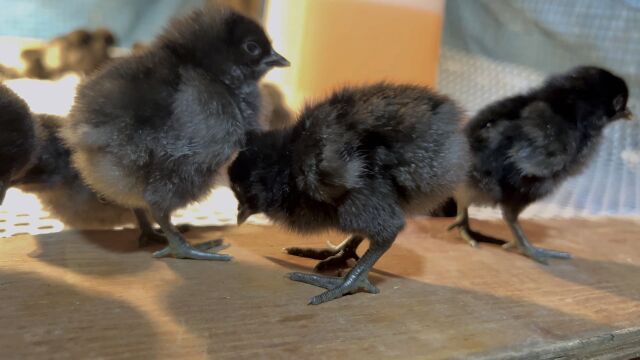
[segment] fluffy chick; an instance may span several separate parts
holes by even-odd
[[[303,233],[334,228],[353,235],[339,247],[342,254],[329,249],[324,252],[310,249],[288,249],[291,254],[320,259],[333,255],[332,261],[355,249],[365,237],[370,241],[370,247],[345,278],[297,273],[290,274],[290,279],[326,288],[326,292],[311,299],[311,304],[319,304],[361,289],[373,293],[379,292],[368,280],[368,272],[374,264],[389,248],[405,224],[405,217],[408,212],[433,208],[452,195],[456,185],[465,179],[468,148],[461,127],[462,114],[454,102],[425,88],[416,86],[379,84],[358,88],[346,88],[336,92],[327,99],[304,110],[293,127],[252,135],[228,170],[231,187],[239,201],[238,224],[252,214],[262,212],[275,221]]]
[[[207,252],[190,246],[171,222],[170,217],[175,210],[200,199],[211,191],[218,172],[244,143],[246,130],[258,128],[259,97],[258,80],[272,67],[289,65],[285,58],[275,52],[262,28],[252,20],[226,10],[206,9],[196,11],[184,18],[176,21],[145,51],[138,55],[115,60],[80,86],[68,125],[63,132],[63,137],[73,151],[73,163],[88,184],[107,199],[125,207],[149,212],[168,238],[169,246],[153,255],[159,257],[170,255],[180,258],[215,260],[230,260],[231,256]]]
[[[4,199],[6,191],[10,186],[12,180],[23,175],[28,168],[33,159],[33,155],[36,144],[36,130],[32,120],[30,110],[26,102],[6,86],[0,84],[0,130],[0,173],[0,205]]]
[[[111,60],[110,51],[116,42],[115,37],[109,30],[100,28],[92,32],[84,29],[78,29],[53,39],[41,47],[24,50],[20,55],[25,64],[24,75],[31,78],[44,79],[55,79],[69,72],[74,72],[84,76],[89,75]]]
[[[631,117],[627,107],[628,89],[624,80],[601,68],[584,66],[550,78],[540,87],[525,93],[496,102],[481,110],[467,125],[465,131],[471,147],[472,163],[468,181],[455,193],[458,204],[458,216],[451,228],[459,227],[462,237],[474,246],[485,237],[470,230],[467,209],[470,204],[499,205],[503,215],[513,234],[514,240],[504,245],[508,248],[515,248],[525,255],[541,263],[547,263],[547,258],[570,258],[568,253],[536,248],[530,244],[518,222],[518,216],[529,204],[549,194],[566,179],[581,172],[596,152],[605,126],[618,119]]]

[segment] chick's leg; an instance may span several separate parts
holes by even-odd
[[[472,247],[478,247],[478,240],[475,239],[474,234],[470,227],[469,220],[468,211],[468,207],[458,204],[458,210],[456,220],[446,229],[450,231],[457,227],[462,238],[468,242]]]
[[[138,240],[139,246],[143,247],[153,243],[167,244],[167,239],[162,232],[162,230],[158,231],[153,228],[145,210],[137,208],[133,210],[139,225],[140,233]],[[214,240],[195,245],[195,248],[206,251],[219,251],[229,246],[227,245],[223,245],[223,239],[216,239]],[[191,226],[187,224],[175,226],[180,233],[184,233],[190,230]]]
[[[292,247],[284,248],[285,252],[291,255],[314,259],[321,260],[314,268],[314,270],[319,272],[336,270],[348,268],[350,259],[357,261],[360,259],[356,252],[357,248],[364,239],[364,237],[357,235],[353,235],[348,238],[337,246],[327,242],[328,248],[321,249]]]
[[[164,213],[156,211],[152,209],[152,214],[155,220],[160,226],[167,238],[169,246],[153,254],[154,257],[162,257],[172,255],[177,258],[184,259],[209,260],[224,261],[229,261],[233,258],[230,255],[214,253],[226,247],[221,245],[221,240],[216,240],[205,243],[195,247],[188,244],[182,235],[171,222],[169,213]],[[203,248],[210,251],[204,251]]]
[[[347,294],[353,293],[361,290],[366,292],[375,294],[379,293],[379,289],[369,282],[368,278],[368,274],[371,268],[384,253],[388,250],[392,243],[393,239],[383,242],[375,241],[371,241],[370,247],[365,253],[352,270],[345,277],[339,277],[295,272],[288,275],[291,280],[305,283],[327,289],[327,291],[310,299],[309,304],[315,305],[339,298]]]
[[[166,244],[167,240],[165,236],[155,231],[152,226],[146,214],[145,210],[137,208],[133,210],[135,216],[137,220],[140,233],[138,240],[139,246],[142,247],[146,246],[152,243]]]
[[[524,255],[542,264],[548,264],[548,258],[570,259],[571,257],[570,253],[534,247],[528,240],[518,221],[519,210],[507,207],[503,207],[502,209],[504,220],[509,226],[515,239],[503,245],[504,249],[515,248]]]

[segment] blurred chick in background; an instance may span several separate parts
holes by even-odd
[[[624,80],[601,68],[584,66],[550,78],[540,88],[493,103],[482,110],[467,124],[465,130],[471,147],[472,163],[468,181],[456,193],[455,197],[458,204],[458,215],[456,221],[449,229],[458,228],[462,237],[474,246],[485,237],[472,231],[469,225],[468,208],[472,204],[499,205],[505,220],[513,233],[514,239],[506,244],[504,248],[513,248],[540,263],[546,264],[548,258],[570,258],[569,253],[537,248],[531,245],[518,222],[518,216],[529,204],[549,194],[566,179],[581,172],[597,150],[605,126],[618,119],[629,118],[631,114],[627,107],[628,89]]]
[[[295,254],[333,262],[346,261],[352,254],[340,250],[350,248],[354,250],[367,237],[370,247],[345,278],[298,273],[289,274],[291,279],[326,288],[326,292],[311,299],[311,304],[319,304],[359,290],[375,293],[379,290],[368,281],[368,273],[377,260],[388,250],[404,226],[407,213],[435,207],[452,195],[455,187],[465,179],[468,161],[468,146],[461,129],[462,113],[454,102],[425,88],[410,86],[379,84],[360,88],[347,88],[336,92],[324,101],[306,108],[293,127],[256,134],[248,138],[246,147],[228,169],[231,186],[239,202],[238,224],[243,223],[250,215],[262,212],[275,221],[303,233],[334,228],[353,235],[337,249],[321,250],[306,249]]]
[[[39,48],[27,49],[22,52],[21,56],[25,64],[24,74],[29,78],[44,79],[56,79],[69,72],[77,73],[82,76],[90,75],[111,59],[110,51],[115,44],[115,37],[108,29],[98,29],[92,32],[84,29],[78,29],[67,34],[53,39]]]
[[[275,129],[282,129],[292,124],[295,120],[290,109],[288,107],[285,99],[282,93],[278,87],[271,83],[265,83],[261,83],[259,88],[262,102],[261,103],[259,120],[262,128],[266,130]]]
[[[85,76],[89,75],[111,60],[111,54],[116,41],[114,36],[108,29],[98,29],[93,31],[78,29],[66,34],[55,38],[38,46],[30,46],[20,52],[22,66],[18,68],[0,65],[0,79],[29,78],[47,80],[55,80],[69,73]]]
[[[262,14],[263,0],[208,0],[208,2],[213,4],[221,2],[228,6],[234,10],[242,14],[255,20],[259,20]]]
[[[173,22],[149,49],[137,55],[115,60],[80,86],[68,125],[62,135],[72,150],[73,163],[89,185],[107,199],[137,212],[149,212],[162,229],[169,242],[168,247],[153,255],[157,257],[172,255],[179,258],[228,261],[231,256],[209,252],[190,246],[171,222],[171,213],[209,194],[220,170],[244,143],[246,130],[259,128],[260,96],[257,83],[273,66],[287,66],[288,62],[273,50],[264,30],[255,22],[234,12],[216,8],[206,8]]]

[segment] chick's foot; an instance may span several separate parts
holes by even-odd
[[[223,239],[216,239],[210,241],[191,246],[187,244],[180,244],[179,246],[173,247],[170,245],[161,250],[154,253],[153,256],[157,258],[164,257],[171,255],[176,258],[183,259],[208,260],[219,261],[229,261],[233,258],[229,255],[223,254],[216,253],[229,247],[229,244],[223,244]]]
[[[503,245],[503,248],[508,250],[511,249],[515,249],[521,253],[521,254],[530,258],[541,264],[548,265],[548,258],[567,259],[571,259],[571,254],[567,252],[558,251],[547,249],[535,247],[527,243],[522,245],[517,241],[512,241]]]
[[[288,254],[296,256],[314,259],[321,260],[314,268],[314,271],[323,272],[345,269],[350,267],[349,260],[358,261],[359,257],[356,252],[358,247],[364,238],[360,236],[352,236],[337,246],[327,242],[328,248],[322,249],[293,247],[285,248],[284,251]]]
[[[295,272],[288,274],[289,279],[320,287],[327,289],[327,291],[310,299],[309,304],[316,305],[330,301],[341,297],[347,294],[351,294],[360,291],[376,294],[379,293],[379,289],[368,281],[368,276],[366,271],[355,277],[348,276],[344,277],[339,277]]]
[[[547,265],[549,258],[570,259],[571,257],[570,253],[534,247],[530,242],[524,232],[518,220],[518,216],[519,212],[513,209],[505,207],[503,210],[504,219],[513,233],[513,240],[502,247],[508,249],[515,248],[522,254],[542,264]]]

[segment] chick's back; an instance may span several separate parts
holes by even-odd
[[[471,120],[466,129],[472,151],[472,162],[469,182],[479,189],[485,202],[502,203],[527,204],[551,193],[562,180],[579,172],[595,152],[600,140],[600,134],[582,129],[579,124],[580,120],[565,116],[554,109],[554,104],[539,98],[537,91],[530,94],[511,97],[490,105]]]
[[[462,113],[453,101],[420,86],[378,84],[359,88],[347,88],[334,94],[324,102],[306,109],[302,114],[293,132],[293,175],[298,186],[317,200],[334,202],[350,190],[369,187],[373,184],[382,185],[395,194],[404,207],[417,203],[423,211],[438,204],[453,192],[455,185],[461,182],[466,175],[468,145],[461,131]]]
[[[161,149],[161,136],[168,120],[172,114],[173,92],[179,82],[179,75],[168,73],[165,69],[168,64],[162,59],[154,59],[150,62],[139,57],[132,57],[118,60],[79,87],[68,125],[63,131],[63,136],[68,145],[73,151],[74,163],[88,183],[101,193],[108,194],[125,205],[141,203],[144,179],[148,175],[145,170],[152,158],[155,148]]]

